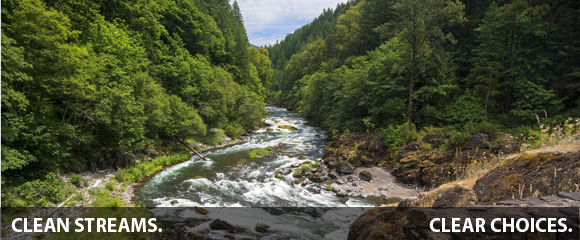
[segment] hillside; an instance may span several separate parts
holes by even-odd
[[[580,116],[580,91],[579,84],[580,54],[577,50],[580,45],[578,29],[580,2],[568,0],[552,6],[546,1],[527,2],[514,0],[497,2],[464,0],[460,1],[363,0],[349,2],[332,11],[324,11],[318,18],[289,35],[282,41],[268,48],[274,69],[270,101],[296,109],[331,133],[374,131],[393,142],[398,130],[409,124],[418,131],[430,127],[440,127],[461,132],[481,131],[496,132],[506,131],[517,137],[537,137],[531,131],[538,131],[537,116],[541,117],[543,122],[564,122],[566,118]],[[415,31],[404,30],[419,22],[423,25]],[[432,11],[446,14],[429,15]],[[407,18],[415,13],[418,18]],[[416,19],[415,23],[404,19]],[[411,39],[422,39],[419,43]]]

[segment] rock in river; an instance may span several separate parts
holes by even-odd
[[[233,225],[225,221],[219,220],[221,219],[217,219],[210,223],[210,229],[215,230],[224,230],[233,231],[234,229]]]
[[[270,227],[269,226],[264,224],[258,224],[260,223],[256,224],[256,227],[255,225],[254,231],[261,233],[265,233]]]
[[[373,178],[371,173],[367,171],[363,171],[359,173],[359,178],[365,181],[371,181],[372,179]]]

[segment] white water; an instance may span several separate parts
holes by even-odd
[[[266,237],[274,239],[289,237],[303,239],[317,239],[321,238],[336,239],[346,238],[349,225],[366,210],[374,205],[359,199],[338,198],[333,192],[327,191],[325,186],[314,183],[302,187],[290,174],[281,179],[275,178],[275,171],[281,168],[290,167],[293,163],[305,161],[296,159],[301,154],[311,161],[322,156],[327,136],[323,129],[302,124],[305,120],[295,113],[279,107],[267,106],[268,116],[265,120],[274,131],[267,131],[268,126],[252,132],[245,139],[246,143],[202,154],[210,161],[205,161],[195,157],[183,163],[171,167],[147,181],[138,193],[139,200],[147,206],[166,207],[219,207],[208,209],[210,213],[206,216],[198,214],[193,210],[183,211],[179,213],[173,212],[167,208],[158,208],[153,210],[154,214],[169,219],[173,217],[184,219],[195,220],[196,224],[188,224],[187,231],[202,232],[205,237],[214,238],[222,238],[223,232],[217,231],[208,231],[210,222],[214,219],[225,219],[236,227],[237,237],[257,235],[252,230],[256,223],[266,223],[271,226]],[[248,158],[246,150],[279,145],[281,142],[286,148],[276,156],[269,158],[244,160]],[[331,209],[315,208],[321,213],[315,218],[300,211],[282,210],[283,215],[273,215],[265,210],[256,207],[341,207]],[[294,132],[284,129],[276,130],[278,125],[290,125],[297,128]],[[321,189],[319,194],[313,192],[313,188]],[[294,153],[295,157],[286,156],[290,152]],[[255,207],[253,208],[234,208],[236,207]],[[176,199],[178,203],[171,204]]]

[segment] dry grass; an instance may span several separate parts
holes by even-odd
[[[530,150],[525,153],[532,154],[544,152],[549,152],[568,153],[578,151],[579,148],[580,150],[580,140],[575,140],[575,141],[564,143],[559,145],[546,147],[538,149]]]
[[[471,189],[475,186],[476,181],[495,168],[506,160],[518,156],[523,153],[529,154],[533,154],[545,152],[560,153],[567,153],[580,150],[580,122],[578,119],[574,121],[570,119],[563,124],[545,127],[541,124],[542,139],[535,140],[537,148],[530,147],[530,144],[523,143],[522,152],[503,156],[499,155],[491,159],[476,160],[469,164],[456,175],[456,180],[442,185],[430,191],[419,194],[419,205],[422,207],[431,207],[439,195],[448,189],[457,185]]]

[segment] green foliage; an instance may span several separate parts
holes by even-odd
[[[250,51],[239,8],[226,2],[209,2],[201,4],[183,0],[153,1],[130,4],[117,0],[104,2],[86,1],[82,3],[67,1],[22,0],[3,3],[2,46],[2,180],[12,186],[21,185],[20,177],[33,181],[52,171],[78,171],[102,167],[97,159],[105,153],[118,155],[128,151],[141,150],[147,142],[172,140],[177,137],[185,139],[204,136],[208,127],[225,127],[228,135],[237,136],[259,124],[265,113],[264,100],[270,87],[271,68],[267,49]],[[153,169],[141,169],[119,172],[118,179],[134,181]],[[113,164],[123,166],[125,162]]]
[[[115,173],[115,179],[120,182],[124,182],[126,179],[127,174],[127,170],[125,169],[119,168],[121,169],[118,169]]]
[[[227,124],[224,128],[225,134],[231,137],[236,138],[240,137],[243,133],[244,135],[244,130],[242,126],[240,124],[234,123],[229,123],[231,124]]]
[[[115,190],[115,186],[114,183],[110,182],[107,182],[105,186],[105,190],[106,189],[110,191],[114,191]]]
[[[9,187],[3,186],[4,190],[2,192],[2,207],[30,207],[34,206],[38,207],[42,206],[46,206],[52,203],[57,203],[63,200],[65,194],[62,194],[63,184],[60,180],[56,179],[56,175],[52,172],[45,176],[44,181],[38,180],[30,181],[16,187]]]
[[[258,156],[262,156],[267,154],[271,149],[271,147],[267,147],[269,148],[259,149],[254,149],[250,151],[249,150],[248,156],[249,154],[249,158],[256,158]],[[270,148],[270,150],[267,149]]]
[[[447,112],[447,119],[450,123],[459,124],[464,124],[468,122],[479,122],[485,119],[485,108],[481,104],[481,99],[479,99],[470,94],[467,94],[460,96],[454,104],[450,106],[449,110]]]
[[[218,129],[218,130],[213,132],[209,132],[203,136],[197,136],[192,139],[194,139],[199,142],[209,145],[219,145],[223,144],[224,132],[224,130]]]
[[[160,170],[165,166],[174,164],[179,163],[185,161],[189,159],[189,154],[174,154],[169,156],[164,156],[158,157],[152,160],[151,163],[141,162],[134,167],[126,169],[118,169],[115,174],[115,179],[120,182],[138,182],[147,175],[151,175],[151,174]]]
[[[327,190],[330,191],[332,191],[332,187],[329,183],[327,186]]]
[[[310,164],[302,164],[301,167],[302,171],[307,172],[312,172],[313,168],[314,167]]]
[[[312,165],[315,169],[316,168],[320,167],[320,163],[318,159],[316,161],[315,159],[315,163]]]
[[[448,133],[449,142],[448,140],[443,146],[444,149],[452,150],[453,149],[458,149],[462,147],[465,143],[470,135],[468,133],[460,132],[453,130]]]
[[[69,182],[78,187],[80,187],[80,183],[83,182],[87,183],[86,182],[86,178],[85,180],[82,176],[72,173],[73,174],[70,174],[68,178]]]

